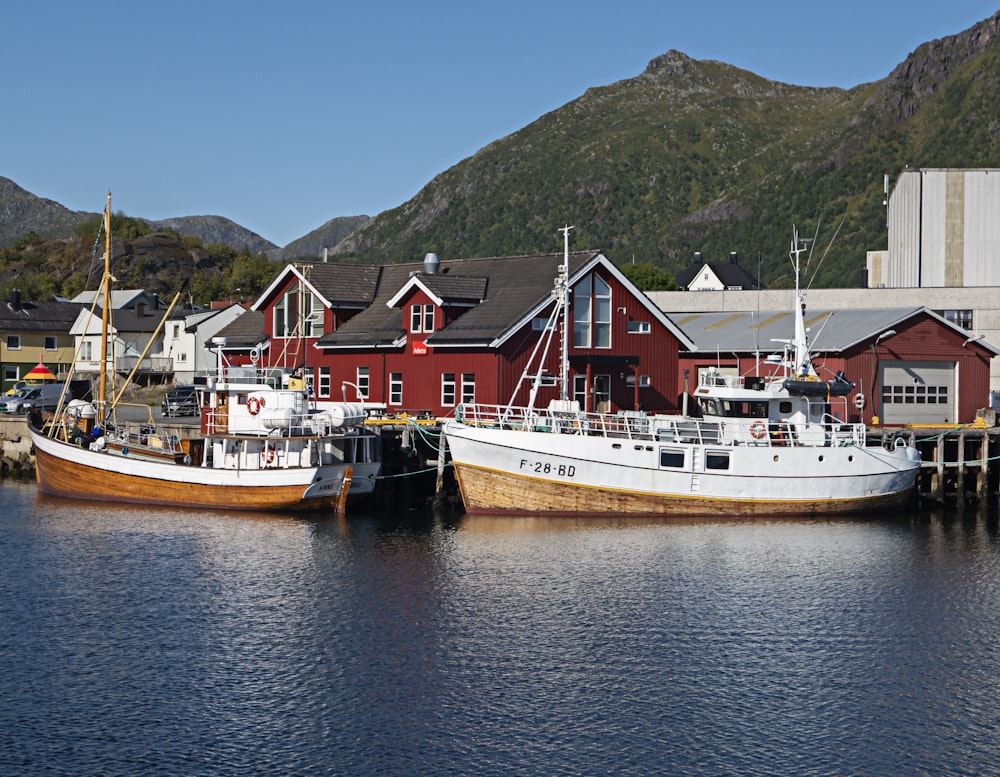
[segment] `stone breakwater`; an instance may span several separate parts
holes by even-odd
[[[34,457],[31,452],[31,441],[26,429],[24,417],[0,418],[0,477],[30,478],[34,476]]]

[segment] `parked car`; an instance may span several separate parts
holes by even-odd
[[[0,412],[11,413],[26,413],[33,409],[50,412],[55,410],[65,386],[61,383],[28,386],[19,390],[11,397],[4,397],[0,404]]]
[[[30,383],[25,381],[16,381],[12,387],[5,392],[5,396],[13,396],[19,391],[39,384]]]
[[[162,402],[162,412],[164,417],[185,416],[197,415],[199,411],[199,402],[197,390],[194,386],[180,386],[169,391]]]

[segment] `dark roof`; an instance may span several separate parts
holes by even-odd
[[[377,292],[372,304],[345,323],[336,331],[323,335],[316,344],[320,347],[383,347],[393,344],[405,335],[401,310],[386,305],[416,272],[427,287],[453,302],[460,293],[467,300],[482,301],[427,338],[428,345],[452,345],[489,343],[499,337],[536,306],[547,299],[564,257],[562,253],[540,255],[443,261],[434,275],[425,275],[423,262],[382,266]],[[575,252],[570,254],[570,275],[596,256],[597,252]]]
[[[213,335],[217,338],[224,337],[226,342],[225,348],[252,348],[258,345],[265,339],[264,330],[264,312],[253,310],[247,310]]]
[[[447,274],[443,274],[439,272],[433,275],[420,274],[420,280],[429,291],[446,302],[478,302],[485,299],[488,279],[483,277],[465,277]]]
[[[677,273],[675,280],[679,288],[687,288],[699,273],[703,267],[708,267],[726,288],[740,288],[750,290],[758,289],[760,286],[755,278],[744,268],[737,263],[732,262],[695,262]]]
[[[313,287],[333,306],[354,306],[370,304],[375,296],[379,281],[380,267],[371,265],[357,265],[334,263],[305,263],[297,262],[293,265]]]
[[[9,300],[2,300],[0,304],[0,332],[68,332],[77,318],[83,306],[72,302],[46,301],[22,301],[16,306]]]

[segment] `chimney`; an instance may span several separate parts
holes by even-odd
[[[12,311],[17,312],[21,310],[21,293],[19,289],[12,289],[10,293],[9,307]]]
[[[437,253],[426,253],[424,261],[424,272],[428,275],[435,275],[439,265],[439,259]]]
[[[702,252],[696,251],[694,254],[694,262],[699,265],[703,263]]]
[[[146,307],[145,303],[140,302],[135,305],[135,315],[139,318],[145,317]]]
[[[730,263],[736,265],[734,264],[738,264],[738,253],[735,251],[731,251],[730,254]]]

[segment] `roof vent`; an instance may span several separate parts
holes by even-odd
[[[424,264],[424,270],[427,275],[435,275],[440,264],[438,254],[430,252],[425,255]]]

